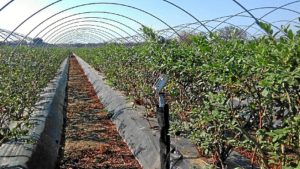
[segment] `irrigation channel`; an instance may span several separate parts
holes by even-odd
[[[67,169],[72,168],[109,168],[113,169],[120,168],[137,169],[141,168],[138,162],[130,151],[125,142],[123,141],[116,128],[108,116],[103,105],[98,98],[96,93],[92,85],[89,81],[80,65],[75,57],[71,57],[69,63],[69,72],[67,90],[67,109],[65,125],[64,141],[60,160],[57,168]]]

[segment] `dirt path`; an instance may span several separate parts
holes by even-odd
[[[79,168],[98,168],[121,169],[121,168],[128,169],[137,169],[141,168],[137,161],[128,148],[126,144],[119,135],[115,126],[108,117],[103,106],[100,102],[92,86],[84,74],[82,69],[75,58],[71,58],[70,61],[68,88],[68,97],[67,118],[65,132],[65,145],[63,149],[63,156],[60,161],[60,168],[64,169]]]

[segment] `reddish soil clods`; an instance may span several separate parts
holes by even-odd
[[[60,168],[64,169],[87,168],[98,168],[121,169],[121,168],[128,169],[140,169],[141,167],[128,148],[126,144],[118,134],[116,127],[107,116],[103,106],[100,102],[92,86],[85,75],[82,69],[75,58],[70,58],[68,89],[68,102],[66,119],[65,144],[63,150],[63,156],[60,161]]]

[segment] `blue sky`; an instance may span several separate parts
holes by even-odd
[[[120,3],[136,7],[144,10],[153,14],[172,26],[187,23],[196,22],[193,18],[169,4],[160,0],[75,0],[61,0],[63,1],[56,4],[35,16],[17,30],[18,33],[26,34],[36,25],[46,18],[62,10],[78,4],[97,2],[111,2]],[[58,19],[75,13],[91,11],[112,12],[124,15],[134,19],[157,30],[167,28],[164,24],[152,17],[139,11],[126,7],[108,4],[90,5],[70,10],[67,11],[52,18],[46,22],[28,36],[35,37],[41,30],[54,28],[55,25],[49,27],[48,25]],[[172,2],[180,6],[188,11],[200,20],[208,20],[237,13],[244,10],[231,0],[169,0]],[[0,12],[0,28],[12,30],[21,22],[39,9],[56,0],[16,0],[6,8]],[[240,0],[239,2],[249,9],[261,7],[276,7],[295,1],[293,0]],[[299,14],[285,10],[277,10],[263,19],[269,22],[273,22],[283,20],[289,20],[294,19],[300,16]],[[137,30],[140,26],[134,22],[119,16],[105,13],[94,13],[92,14],[84,14],[76,16],[77,17],[95,17],[110,18],[118,21]],[[231,24],[242,26],[244,25],[250,25],[253,21],[253,19],[248,17],[235,17],[227,21]],[[268,12],[272,10],[272,8],[252,11],[253,15],[259,18]],[[300,1],[285,7],[300,13]],[[210,22],[208,26],[210,30],[219,23],[217,22]],[[0,8],[4,5],[11,0],[0,0]],[[126,30],[129,29],[121,25],[106,20],[106,23],[115,24]],[[105,26],[116,31],[116,29],[106,24]],[[248,30],[254,33],[256,32],[256,28]],[[278,22],[277,25],[285,24],[283,22]],[[73,18],[74,20],[75,16],[65,20],[64,22]],[[129,34],[134,34],[132,31],[128,30]],[[126,35],[119,31],[120,35]],[[75,25],[82,25],[82,23],[74,24]],[[227,26],[224,24],[219,27]],[[244,15],[249,16],[246,12]],[[204,28],[199,29],[204,30]],[[41,35],[45,33],[44,31]]]

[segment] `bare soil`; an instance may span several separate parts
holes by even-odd
[[[75,58],[70,58],[68,89],[68,101],[66,118],[65,137],[64,147],[62,149],[63,154],[59,162],[59,168],[64,169],[75,169],[79,168],[92,169],[96,168],[119,169],[138,169],[142,168],[118,133],[116,127],[108,117],[104,107],[99,100],[90,82],[89,82],[82,69]]]

